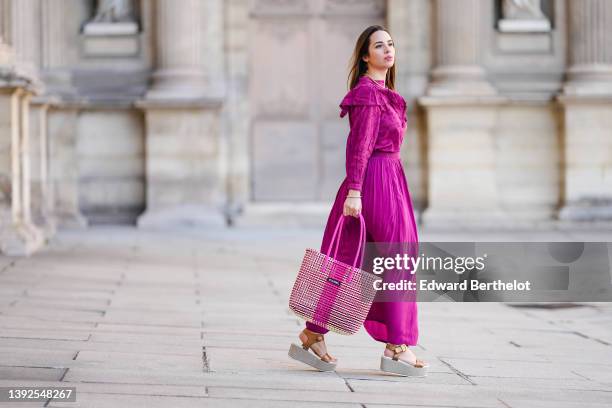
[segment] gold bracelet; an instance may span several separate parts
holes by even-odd
[[[360,198],[363,196],[355,196],[347,195],[347,198]]]

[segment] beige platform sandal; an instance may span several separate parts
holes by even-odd
[[[327,351],[323,335],[305,328],[299,335],[302,345],[301,347],[293,343],[291,345],[288,353],[289,357],[306,364],[320,371],[333,371],[337,364],[337,359],[331,356]],[[310,348],[313,353],[309,352]]]
[[[399,359],[400,354],[408,350],[408,346],[404,344],[396,345],[387,342],[386,349],[392,350],[394,354],[392,357],[382,356],[381,359],[380,369],[385,372],[397,374],[404,376],[417,377],[426,377],[429,365],[421,360],[417,359],[416,360],[415,364]]]

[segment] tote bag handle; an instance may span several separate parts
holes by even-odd
[[[351,268],[348,277],[347,282],[351,282],[354,272],[354,270],[357,266],[357,261],[360,255],[363,251],[363,246],[365,242],[366,236],[365,225],[365,221],[361,213],[359,214],[360,226],[360,237],[357,250],[353,261],[351,265],[354,268]],[[332,247],[336,244],[334,252],[332,258],[336,259],[338,249],[345,217],[349,217],[341,214],[336,224],[335,230],[329,243],[327,249],[327,254],[329,254]],[[327,255],[324,262],[323,266],[323,270],[325,273],[329,258],[329,255]],[[338,238],[336,241],[336,235]]]

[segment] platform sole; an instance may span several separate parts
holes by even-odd
[[[288,356],[295,360],[299,361],[320,371],[326,372],[333,371],[336,367],[337,363],[329,363],[322,360],[309,351],[302,348],[302,347],[292,343],[288,352]]]
[[[382,356],[381,358],[380,369],[385,372],[396,374],[409,377],[423,377],[427,376],[428,366],[422,367],[416,367],[409,363],[397,360],[393,360],[391,357]]]

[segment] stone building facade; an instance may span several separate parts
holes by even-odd
[[[612,220],[612,0],[303,0],[0,0],[0,253],[31,254],[61,227],[81,228],[98,223],[133,223],[141,227],[186,224],[205,226],[261,222],[323,222],[344,172],[344,147],[349,124],[338,117],[338,104],[346,91],[348,62],[357,35],[369,24],[385,24],[396,42],[397,90],[408,100],[408,127],[402,154],[406,175],[420,224],[434,226],[508,226]]]

